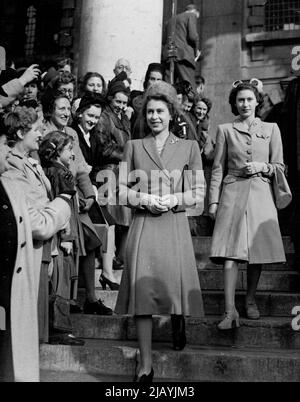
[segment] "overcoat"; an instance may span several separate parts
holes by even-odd
[[[122,114],[121,119],[120,119],[109,105],[104,110],[95,129],[95,135],[97,135],[101,145],[101,171],[107,171],[111,170],[118,181],[119,168],[118,170],[119,163],[124,151],[125,144],[129,140],[131,135],[130,130],[130,124],[129,120],[125,114]],[[129,226],[132,220],[131,211],[125,206],[115,205],[114,199],[108,195],[107,209],[118,225]],[[111,188],[109,192],[114,198],[113,190],[116,190]]]
[[[37,309],[39,274],[40,266],[35,263],[33,244],[33,239],[43,241],[49,239],[59,230],[63,229],[67,223],[70,217],[70,209],[68,203],[59,198],[53,201],[43,208],[37,209],[35,205],[30,202],[27,204],[22,189],[18,186],[16,181],[8,177],[4,173],[1,178],[2,183],[9,197],[14,213],[17,225],[18,235],[18,247],[12,283],[11,296],[11,330],[13,361],[15,381],[20,382],[39,382],[39,352],[38,329]]]
[[[195,62],[196,50],[199,49],[199,36],[197,26],[197,17],[194,13],[188,12],[184,12],[177,15],[176,18],[176,27],[174,41],[175,45],[177,49],[177,60],[181,61],[185,60],[195,67]],[[166,36],[164,42],[170,36],[172,27],[172,20],[169,20],[167,24],[166,31]],[[167,44],[164,50],[164,58],[167,59]]]
[[[14,181],[19,188],[22,188],[23,193],[34,206],[38,209],[42,209],[48,204],[51,197],[51,185],[38,162],[32,159],[31,161],[15,149],[14,148],[9,156],[8,161],[10,168],[4,175]],[[43,248],[44,242],[39,240],[34,240],[34,254],[35,264],[41,267],[43,252]]]
[[[120,189],[121,199],[134,209],[133,221],[129,231],[125,259],[125,265],[116,308],[116,313],[134,315],[153,315],[157,314],[166,315],[172,314],[198,316],[203,316],[203,307],[199,280],[196,266],[193,246],[187,217],[185,212],[186,208],[203,202],[205,188],[201,157],[197,141],[179,139],[170,133],[163,152],[160,156],[156,148],[155,139],[151,136],[138,140],[129,141],[126,145],[124,155],[124,162],[120,168]],[[178,207],[156,216],[141,206],[142,194],[164,195],[174,193],[179,201]],[[139,184],[132,188],[134,180]]]
[[[217,134],[216,148],[210,187],[209,204],[219,203],[212,242],[211,259],[215,262],[223,262],[225,258],[248,262],[252,264],[284,262],[285,256],[271,184],[273,169],[284,170],[282,144],[279,128],[276,123],[265,123],[256,117],[249,129],[238,117],[233,123],[220,125]],[[270,164],[270,174],[256,174],[249,177],[244,174],[243,169],[247,162],[264,162]]]

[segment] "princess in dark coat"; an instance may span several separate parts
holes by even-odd
[[[135,210],[133,221],[129,231],[125,261],[125,267],[115,312],[135,316],[141,356],[141,362],[136,374],[140,382],[150,382],[153,377],[151,349],[152,315],[172,315],[174,349],[179,350],[183,349],[186,343],[183,315],[203,316],[203,307],[200,287],[188,221],[185,212],[187,208],[203,202],[205,188],[201,157],[197,142],[177,138],[169,130],[169,125],[174,116],[177,105],[176,92],[169,84],[162,82],[150,87],[146,93],[143,114],[152,132],[150,136],[140,140],[129,141],[125,148],[124,164],[121,164],[120,177],[120,199]],[[138,174],[138,188],[133,189],[134,180],[130,180],[134,172]]]

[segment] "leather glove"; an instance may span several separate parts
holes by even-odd
[[[76,194],[75,186],[75,182],[73,174],[69,171],[67,172],[61,172],[59,175],[59,184],[60,194],[65,194],[73,196]]]

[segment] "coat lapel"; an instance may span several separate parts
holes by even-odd
[[[238,118],[233,122],[233,128],[242,133],[249,134],[249,132],[246,125]]]
[[[161,157],[163,164],[164,167],[168,166],[168,164],[173,158],[176,151],[177,151],[178,145],[180,141],[174,134],[170,134],[169,138],[168,138],[164,149]]]
[[[143,140],[142,139],[144,148],[150,157],[154,162],[161,170],[165,170],[165,168],[159,155],[156,146],[155,141],[152,135],[145,137]]]

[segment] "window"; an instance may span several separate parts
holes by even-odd
[[[27,24],[25,28],[26,39],[25,46],[25,53],[26,57],[31,56],[33,55],[34,51],[36,32],[36,9],[34,6],[30,6],[27,10]]]
[[[300,29],[300,0],[270,0],[266,2],[265,9],[265,30],[266,32],[282,30],[287,31],[297,30]]]

